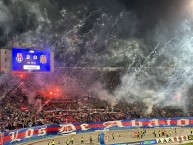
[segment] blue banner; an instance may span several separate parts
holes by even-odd
[[[193,117],[188,117],[190,118],[162,118],[142,119],[121,120],[103,122],[99,122],[83,123],[65,124],[45,125],[30,128],[26,128],[7,132],[2,135],[1,136],[0,141],[4,144],[2,145],[7,145],[19,143],[24,142],[31,140],[44,138],[48,136],[61,135],[66,134],[79,133],[92,132],[96,130],[113,130],[118,129],[123,130],[121,129],[136,128],[144,128],[165,127],[193,127]],[[144,141],[143,144],[145,144],[149,141]],[[150,140],[151,144],[155,142]]]

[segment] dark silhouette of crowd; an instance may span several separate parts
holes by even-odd
[[[16,129],[47,124],[72,123],[78,123],[96,122],[103,121],[120,120],[127,119],[140,118],[179,117],[187,117],[193,114],[191,112],[185,111],[181,108],[169,106],[167,107],[163,107],[159,104],[155,104],[152,109],[152,112],[148,113],[146,111],[148,106],[144,102],[139,100],[134,102],[130,102],[124,99],[120,100],[114,104],[91,93],[88,93],[83,95],[71,94],[67,97],[63,97],[64,94],[60,94],[60,97],[52,98],[45,96],[42,94],[36,96],[32,102],[35,103],[30,103],[29,99],[23,91],[21,87],[8,94],[1,98],[0,103],[0,128],[3,132]],[[119,74],[122,71],[118,71],[118,74],[114,72],[105,76],[108,76],[102,81],[108,82],[109,90],[113,90],[118,83],[119,85]],[[87,78],[81,78],[84,80]],[[97,77],[95,73],[96,79]]]
[[[128,103],[123,100],[113,106],[110,105],[107,101],[101,100],[98,98],[93,97],[85,96],[80,99],[72,100],[53,100],[45,104],[41,104],[41,111],[33,106],[28,104],[26,99],[24,95],[18,93],[17,98],[11,97],[4,99],[3,103],[0,108],[0,123],[1,131],[15,130],[16,129],[47,124],[71,123],[75,123],[79,122],[80,123],[93,122],[106,121],[127,119],[140,118],[166,117],[176,117],[189,116],[189,114],[185,112],[181,109],[172,107],[166,107],[162,108],[158,107],[152,109],[154,110],[149,114],[144,113],[144,106],[143,102]]]

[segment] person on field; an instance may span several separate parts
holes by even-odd
[[[164,130],[164,136],[166,136],[166,130]]]
[[[137,136],[139,140],[140,137],[140,132],[138,130]]]
[[[141,132],[141,138],[143,138],[143,129]]]
[[[72,136],[70,140],[71,144],[73,144],[73,140],[74,140]]]
[[[155,138],[156,138],[156,131],[155,129],[153,133]]]
[[[143,136],[145,136],[145,129],[143,129]]]
[[[169,136],[171,137],[172,132],[173,131],[169,130]]]
[[[98,143],[100,140],[100,134],[98,134]]]
[[[70,143],[68,140],[67,138],[66,145],[69,145]]]
[[[112,137],[114,141],[115,138],[115,134],[113,132]]]
[[[82,136],[81,139],[81,144],[84,144],[84,140]]]
[[[159,138],[161,135],[161,130],[159,130],[158,132]]]
[[[162,138],[164,135],[164,129],[162,129]]]
[[[52,144],[53,145],[55,145],[55,141],[53,139]]]
[[[93,138],[92,140],[92,136],[90,136],[89,139],[90,140],[90,144],[92,144]]]
[[[137,138],[138,136],[138,132],[136,130],[134,133],[134,138]]]

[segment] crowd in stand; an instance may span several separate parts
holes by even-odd
[[[75,123],[79,122],[82,123],[102,121],[119,120],[126,119],[141,118],[164,117],[178,117],[189,116],[193,113],[189,112],[185,112],[182,109],[174,107],[162,107],[158,105],[154,106],[150,115],[145,112],[147,106],[141,101],[138,101],[131,103],[125,100],[120,100],[117,104],[111,105],[108,101],[102,100],[95,96],[91,94],[84,96],[69,97],[68,99],[55,99],[36,97],[34,101],[40,103],[29,103],[29,98],[25,97],[27,96],[19,89],[8,95],[3,97],[0,102],[0,127],[1,131],[5,131],[12,130],[45,124],[64,123]],[[113,83],[119,83],[117,79],[113,79]],[[110,89],[114,89],[113,85]]]
[[[46,104],[42,104],[41,110],[34,109],[34,107],[28,104],[25,97],[21,94],[17,94],[19,98],[11,97],[4,99],[3,103],[0,107],[0,123],[1,131],[5,131],[34,126],[45,124],[64,123],[74,123],[81,122],[79,123],[94,122],[103,121],[118,120],[136,118],[164,117],[178,117],[187,116],[189,115],[182,110],[177,108],[170,107],[160,108],[158,107],[153,109],[152,113],[146,114],[142,111],[143,107],[141,102],[133,103],[120,102],[116,104],[112,107],[106,101],[91,97],[87,97],[84,102],[76,100],[72,101],[58,100],[60,101],[51,101]],[[17,99],[17,104],[16,102]]]

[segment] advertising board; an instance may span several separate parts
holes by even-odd
[[[193,135],[188,135],[188,140],[193,140]]]
[[[146,140],[141,142],[142,145],[146,145],[157,144],[157,140]]]

